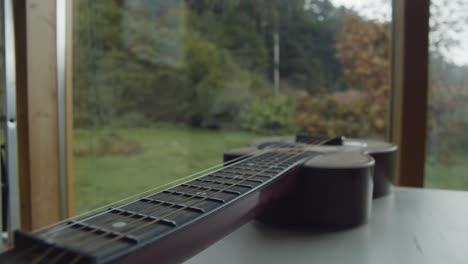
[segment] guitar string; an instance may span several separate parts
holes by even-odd
[[[112,208],[105,211],[98,215],[93,216],[93,217],[81,220],[71,225],[66,225],[63,229],[71,228],[74,226],[82,224],[82,225],[81,227],[72,229],[76,231],[88,228],[87,224],[83,224],[83,221],[90,220],[100,215],[105,214],[112,210],[119,209],[131,203],[127,203],[117,208]],[[134,202],[141,201],[143,204],[136,208],[132,210],[132,214],[127,216],[130,217],[137,215],[148,209],[145,205],[153,203],[151,200],[146,201],[142,201],[143,199],[148,198],[159,193],[154,193],[133,201]],[[184,185],[186,183],[212,174],[223,170],[224,169],[229,168],[240,163],[241,162],[234,164],[230,164],[229,166],[225,166],[219,169],[215,170],[214,169],[209,172],[189,181],[183,183],[177,186]],[[227,164],[232,163],[236,161],[243,160],[241,161],[247,160],[244,155],[240,157],[235,159],[235,161],[229,161],[222,164]],[[99,224],[99,223],[103,224],[110,221],[101,218],[102,222],[97,220],[93,225]],[[158,199],[162,199],[173,195],[169,194],[171,193],[167,193]],[[121,212],[115,214],[113,215],[118,216],[127,213],[123,209]],[[178,191],[189,189],[191,187],[185,187]],[[164,202],[171,202],[177,198],[175,198]],[[142,211],[140,211],[144,206],[146,208]],[[252,155],[251,153],[246,155]],[[202,171],[206,173],[206,170]],[[55,232],[58,230],[52,230]],[[82,233],[85,234],[90,234],[88,233]],[[261,152],[260,154],[265,152]],[[257,156],[257,154],[254,155]],[[63,242],[65,241],[60,241]]]
[[[224,163],[219,164],[176,180],[142,192],[109,204],[100,207],[84,213],[67,219],[62,220],[56,223],[41,228],[34,231],[36,233],[53,228],[54,227],[62,224],[66,224],[69,221],[76,219],[82,219],[86,217],[95,217],[101,214],[92,214],[97,212],[106,213],[101,211],[106,209],[133,199],[150,192],[154,192],[170,185],[175,184],[182,181],[187,180],[186,182],[190,181],[192,177],[205,173],[198,177],[202,177],[205,175],[214,171],[218,168],[221,167],[220,169],[224,168],[226,164],[234,165],[232,163],[242,160],[246,156],[241,156],[239,157]],[[257,151],[252,153],[258,153],[256,154],[246,154],[249,155],[256,155],[261,154],[262,150]],[[148,196],[153,194],[153,193]]]
[[[245,179],[240,181],[232,186],[227,187],[230,188],[231,188],[237,185],[241,182],[245,181],[254,176],[255,174]],[[230,181],[226,181],[228,182],[222,182],[219,184],[214,186],[223,185],[224,185]],[[197,203],[207,199],[210,197],[205,197],[205,198],[197,202]],[[193,196],[185,200],[190,200],[192,198],[198,196],[196,195]],[[143,218],[136,221],[139,221],[143,219],[147,217],[145,217]],[[161,219],[161,218],[161,216],[159,220],[158,218],[158,223]],[[212,187],[208,189],[213,189],[213,187]],[[215,192],[215,194],[219,192],[221,192],[219,191],[217,192]],[[149,214],[154,214],[154,212],[153,212]],[[150,208],[146,208],[146,210],[148,209]],[[181,210],[177,210],[175,211],[179,211]],[[165,216],[162,217],[163,219]],[[225,178],[227,177],[222,177]],[[180,208],[183,209],[185,208]],[[259,173],[261,173],[260,171]],[[231,178],[230,180],[232,180]],[[174,211],[173,213],[175,213]],[[132,232],[131,230],[130,232]],[[106,235],[108,235],[107,233]]]
[[[254,158],[266,152],[267,151],[259,149],[250,153],[206,169],[196,173],[187,176],[182,178],[143,192],[107,205],[82,214],[68,219],[63,220],[57,223],[39,229],[34,232],[37,233],[50,229],[61,224],[66,224],[66,222],[72,221],[79,218],[84,219],[86,215],[91,219],[99,216],[108,212],[108,209],[98,214],[92,215],[91,216],[92,212],[101,211],[110,207],[111,206],[122,203],[131,199],[153,191],[161,189],[169,185],[188,179],[188,180],[179,185],[181,185],[198,178],[201,178],[205,176],[233,166],[240,163],[240,161],[244,161],[249,159]],[[36,246],[22,250],[20,252],[16,252],[11,256],[14,258],[20,259],[20,257],[40,247],[40,245],[36,245]],[[55,233],[67,228],[71,228],[71,225],[64,225],[63,227],[58,229],[54,229],[53,232]],[[149,197],[157,193],[151,193],[145,197]],[[126,203],[116,208],[123,207],[129,203]],[[193,177],[198,175],[200,176],[193,179]],[[276,146],[280,144],[274,144],[271,146]],[[46,236],[47,238],[47,234],[42,234]],[[139,199],[145,198],[144,196]],[[170,197],[170,194],[166,195]],[[199,174],[205,173],[202,175]]]
[[[242,156],[222,164],[220,165],[224,165],[229,163],[233,163],[236,161],[244,158],[244,156]],[[210,170],[210,168],[200,172],[196,173],[183,178],[186,178],[202,173],[202,172]],[[190,189],[194,189],[194,188],[187,187],[185,188],[180,189],[176,192],[180,192],[183,190],[190,188]],[[219,176],[217,176],[223,179],[229,178],[227,179],[233,180],[229,177],[225,177]],[[226,181],[228,182],[222,182],[218,185],[224,185],[230,181]],[[206,187],[200,186],[201,187],[195,188],[196,189],[206,189]],[[309,142],[306,143],[316,143],[321,144],[323,143],[307,141]],[[260,155],[265,151],[259,151],[258,155]],[[275,145],[279,145],[284,142],[280,142],[277,144],[273,144],[273,146]],[[184,196],[184,193],[180,193],[182,194],[176,197],[183,196]],[[141,207],[138,207],[138,209],[142,208],[146,205],[142,205]],[[167,197],[171,194],[168,194],[164,196],[163,197]],[[236,185],[232,186],[229,186],[230,189]],[[213,187],[209,188],[208,189],[208,190],[213,189]],[[147,210],[151,208],[146,208],[143,210]],[[146,193],[148,192],[152,190],[147,191],[142,193]],[[214,166],[213,168],[220,166],[219,164],[218,166]],[[270,145],[269,148],[272,148],[272,145]],[[206,200],[210,197],[205,197]],[[175,198],[170,201],[177,199],[178,198]],[[216,172],[211,172],[211,174],[215,173]],[[225,169],[228,166],[224,166]],[[196,195],[192,196],[196,198]],[[160,198],[158,199],[162,199],[162,197],[158,197]],[[125,199],[123,200],[128,200],[129,198]],[[150,213],[154,215],[154,212]],[[159,188],[163,187],[164,186],[160,186]],[[153,190],[157,189],[158,188],[154,188]],[[154,195],[153,193],[149,196]],[[165,201],[163,202],[167,202],[169,201]],[[113,203],[111,204],[115,204],[117,203]],[[250,176],[253,177],[254,175]],[[134,197],[137,196],[136,194]],[[157,205],[161,205],[161,202],[160,204]],[[183,179],[178,180],[179,181]],[[89,213],[90,212],[86,213],[89,214]],[[253,155],[252,158],[254,157]],[[178,181],[173,181],[176,182]]]
[[[184,207],[182,204],[195,198],[199,197],[199,195],[195,194],[194,195],[187,193],[180,196],[188,196],[187,198],[180,201],[176,204],[169,206],[167,206],[161,209],[159,206],[156,210],[151,211],[145,214],[148,216],[135,220],[127,224],[130,226],[135,223],[141,222],[154,215],[156,211],[159,213],[163,213],[171,209],[176,209],[179,207]],[[200,186],[198,188],[194,188],[194,190],[199,189],[207,189],[213,191],[215,195],[220,192],[216,192],[217,188],[222,185],[231,184],[229,187],[230,188],[237,186],[241,180],[234,178],[230,178],[226,181],[215,184],[208,187]],[[284,154],[273,153],[275,155],[268,158],[272,159],[269,163],[272,165],[277,162],[283,158]],[[97,240],[98,238],[107,236],[110,233],[103,233],[96,237],[92,237],[84,242],[87,243]],[[258,172],[257,175],[271,168],[271,166],[267,168]],[[164,218],[164,214],[163,216],[159,217],[158,216],[159,220],[163,220],[160,218]],[[207,196],[205,200],[213,196]],[[74,246],[80,246],[83,242],[82,243]],[[247,177],[246,179],[254,176],[252,175],[251,177]],[[130,229],[129,232],[133,232]],[[243,175],[246,176],[248,175]]]
[[[199,177],[183,183],[177,186],[181,186],[191,181],[203,178],[203,177],[213,175],[220,178],[225,179],[231,179],[230,177],[215,175],[216,173],[221,171],[232,167],[254,158],[266,152],[262,150],[258,150],[248,154],[235,159],[236,161],[240,160],[243,162],[236,162],[236,164],[232,164],[228,166],[225,166],[217,170],[213,170],[208,173],[203,175]],[[137,210],[145,207],[142,211],[137,211],[133,210],[132,214],[128,215],[128,218],[139,214],[146,210],[151,209],[144,204],[135,209]],[[168,193],[162,197],[158,197],[158,199],[162,199],[171,196],[177,196],[173,199],[164,201],[166,203],[171,203],[172,201],[177,199],[177,197],[184,196],[183,192],[182,194],[176,195],[170,193]],[[203,189],[206,188],[202,186],[198,188],[195,188],[188,186],[182,188],[177,191],[178,192],[184,191],[188,189]],[[153,193],[145,197],[139,199],[134,201],[139,201],[143,202],[142,199],[150,197],[159,193]],[[279,144],[273,144],[269,147],[271,151],[271,148],[282,144]],[[126,212],[122,211],[122,212],[115,214],[120,215]],[[153,202],[152,201],[144,202],[144,203],[148,204]],[[130,204],[128,203],[121,206],[120,208],[124,206]],[[227,164],[232,161],[229,161],[223,164]],[[102,213],[107,213],[109,210],[106,211]],[[102,222],[110,222],[105,220]],[[76,224],[80,224],[81,220]],[[251,156],[247,158],[244,156]],[[87,228],[84,225],[83,228]],[[78,228],[73,230],[79,230]],[[89,234],[88,232],[83,234]],[[84,220],[89,220],[88,218]],[[71,227],[70,225],[66,227]],[[161,204],[156,205],[162,205]]]
[[[183,210],[199,203],[206,200],[211,197],[214,197],[214,195],[210,195],[210,196],[204,198],[184,206],[183,207],[179,209],[169,213],[163,216],[159,217],[159,219],[154,220],[127,232],[119,237],[112,238],[110,241],[107,241],[98,246],[93,249],[90,249],[91,252],[95,252],[99,249],[109,244],[118,240],[124,236],[127,235],[132,234],[145,227],[161,221],[162,220]],[[286,162],[290,160],[293,160],[293,164],[287,166],[286,168],[294,167],[293,166],[293,165],[300,162],[300,159],[294,161],[294,158],[302,156],[300,155],[305,153],[305,151],[301,151],[303,152],[296,152],[294,155],[290,156],[280,162],[282,163]],[[246,181],[255,176],[256,175],[253,175],[236,183],[235,185],[239,185],[241,183]],[[229,189],[233,186],[229,186],[225,188],[214,193],[216,194]],[[303,160],[306,157],[302,157]]]
[[[160,189],[168,185],[181,181],[185,179],[190,178],[205,172],[210,171],[209,173],[213,173],[219,170],[214,170],[218,167],[223,166],[223,168],[228,167],[223,165],[236,162],[246,157],[242,156],[237,158],[221,164],[212,167],[177,180],[149,190],[132,196],[110,204],[110,205],[105,206],[77,216],[67,219],[46,227],[37,230],[34,232],[38,233],[46,229],[51,229],[56,226],[63,224],[62,228],[54,229],[53,232],[55,233],[64,229],[69,228],[79,223],[78,220],[76,224],[68,225],[65,223],[72,221],[85,215],[89,215],[91,212],[99,210],[105,209],[112,205],[118,204],[121,202],[127,201],[131,199],[139,196],[146,193]],[[33,250],[39,248],[39,244],[34,247],[28,248],[15,253],[12,257],[17,258],[17,259],[23,255],[29,253]],[[97,217],[108,212],[108,209],[98,214],[90,216],[90,219]],[[119,208],[128,204],[126,203],[116,208]],[[154,195],[154,193],[146,196],[147,197]],[[48,234],[43,234],[46,239]],[[206,174],[199,176],[202,177]],[[191,179],[186,182],[193,180]],[[139,199],[146,198],[143,197]],[[74,230],[79,230],[78,228]]]
[[[200,186],[195,188],[190,186],[186,186],[174,192],[177,194],[172,193],[168,193],[156,199],[163,201],[158,203],[153,206],[147,206],[147,205],[155,202],[150,200],[145,202],[135,210],[128,210],[127,212],[131,212],[130,214],[117,219],[119,220],[108,219],[101,222],[102,226],[99,226],[99,229],[95,229],[90,232],[84,232],[64,240],[59,241],[57,242],[64,243],[76,240],[87,235],[102,231],[102,229],[107,229],[112,228],[113,224],[117,223],[129,218],[132,218],[141,214],[152,215],[161,211],[167,209],[167,207],[160,207],[167,203],[177,205],[177,203],[174,204],[173,201],[175,201],[179,198],[188,195],[182,192],[190,189],[193,191],[206,189],[206,187]],[[224,179],[234,179],[229,177],[215,176]],[[123,211],[114,215],[117,216],[122,214],[126,211]],[[79,229],[85,229],[88,227],[84,225]],[[167,197],[171,197],[172,195],[172,199],[164,200]],[[159,209],[152,212],[148,213],[152,209]],[[216,173],[215,171],[214,173],[205,176],[210,176]],[[98,225],[99,221],[98,223],[94,223],[91,225]],[[193,194],[198,195],[197,192]],[[156,195],[155,193],[150,196]],[[79,230],[78,228],[73,230]],[[242,164],[241,162],[237,164]],[[151,199],[151,198],[145,197]]]
[[[73,246],[78,246],[82,244],[83,243],[89,243],[98,239],[107,236],[112,233],[106,232],[103,233],[99,235],[83,241],[81,241],[81,243]],[[168,210],[177,206],[181,206],[181,203],[192,199],[198,196],[199,195],[190,195],[189,197],[181,201],[180,201],[176,204],[163,208],[164,209],[160,212],[164,212]],[[50,249],[46,252],[40,255],[33,263],[38,263],[42,260],[46,258],[49,254],[53,252],[54,248],[48,248]],[[140,222],[146,219],[156,212],[153,211],[149,213],[145,217],[137,219],[131,222],[127,223],[127,225],[129,225]],[[224,182],[226,183],[221,183],[211,187],[209,188],[212,189],[218,186],[223,185],[224,185],[229,182]],[[67,252],[65,251],[61,253],[59,257],[64,257]],[[152,208],[160,209],[161,208],[157,205]],[[54,258],[54,261],[58,261],[60,259],[58,258]],[[271,163],[276,162],[276,160],[271,162]],[[229,187],[234,187],[235,185],[231,186]],[[158,217],[159,220],[162,217]],[[237,179],[233,179],[231,180],[235,180]]]
[[[258,153],[254,155],[250,154],[247,155],[252,155],[251,157],[245,158],[245,156],[240,157],[235,159],[242,159],[242,162],[255,158],[264,153],[266,153],[266,151],[262,150],[263,151],[258,151]],[[53,248],[49,248],[45,253],[41,254],[40,259],[33,262],[39,262],[41,258],[42,259],[46,257],[47,255],[53,251]],[[150,207],[149,207],[139,212],[134,213],[128,216],[129,217],[140,214],[142,212],[151,209]],[[223,169],[230,168],[228,167],[234,166],[240,163],[240,162],[235,164],[231,164],[231,166],[227,166],[223,167]],[[219,170],[215,171],[211,171],[209,175],[218,172]],[[153,207],[159,209],[161,208],[157,207],[162,204],[158,204]],[[205,189],[203,188],[205,187],[201,186],[197,188],[195,189]],[[195,188],[186,187],[188,188],[183,188],[184,190],[187,189],[193,189]],[[178,204],[177,203],[172,206],[169,207],[178,206]],[[178,196],[185,196],[183,192],[182,194]],[[92,232],[93,233],[100,230],[95,230]],[[155,212],[154,211],[149,214],[154,214]],[[89,234],[91,233],[90,232],[86,233],[82,233],[85,234]],[[103,233],[107,235],[108,235],[108,231],[107,233]],[[175,196],[174,200],[178,198],[176,197]],[[164,208],[166,209],[162,211],[164,211],[169,208]],[[273,144],[274,145],[272,146],[277,145],[279,144]],[[182,190],[178,190],[179,193]],[[196,195],[192,197],[196,197],[198,195]],[[192,198],[189,198],[185,200],[188,200]],[[223,184],[227,183],[226,181],[225,183],[221,183]],[[155,194],[151,194],[150,196],[151,196]],[[130,222],[129,224],[130,224],[134,222]],[[222,177],[225,178],[229,178],[227,177]],[[104,228],[106,227],[102,227],[100,228]],[[140,206],[143,207],[144,205]],[[59,241],[62,242],[63,244],[63,241]],[[169,193],[168,196],[170,195]],[[118,219],[121,220],[123,219]],[[140,220],[142,219],[137,219]]]
[[[169,216],[173,215],[178,212],[194,205],[206,200],[207,199],[215,195],[211,195],[195,202],[182,207],[182,208],[176,210],[149,222],[134,229],[115,237],[110,240],[103,243],[91,249],[86,251],[93,253],[101,248],[106,246],[122,238],[123,237],[136,232],[136,231],[140,230],[145,227],[159,222],[163,219]],[[295,154],[280,162],[285,162],[301,155],[305,153],[305,151],[303,151]],[[83,256],[75,256],[69,264],[76,264]],[[234,186],[230,186],[216,192],[214,193],[216,194],[226,190]],[[239,181],[236,185],[240,184],[240,183],[245,181],[252,177],[256,176],[252,174],[252,176],[243,180]],[[298,160],[293,163],[301,162]],[[293,165],[287,166],[289,167]]]
[[[178,192],[182,192],[180,191],[187,189],[185,188],[181,188],[183,189],[179,189]],[[218,185],[223,185],[229,181],[225,182],[223,182]],[[224,177],[218,176],[223,179],[229,178],[230,177]],[[141,208],[145,206],[143,204],[142,206],[138,208]],[[310,141],[306,143],[314,143]],[[151,209],[149,208],[145,208],[145,210]],[[244,157],[239,157],[239,159],[241,159]],[[279,142],[279,144],[283,143],[284,142]],[[234,162],[234,160],[229,161],[232,162]],[[208,189],[212,189],[214,187],[212,187]],[[183,192],[182,194],[179,196],[183,196]],[[162,197],[158,197],[160,198],[158,199],[162,199]],[[165,197],[169,195],[169,194],[165,196],[162,196]],[[269,147],[271,148],[272,146],[270,145]],[[261,154],[262,154],[262,152],[258,153]],[[234,186],[230,186],[230,188],[232,187]],[[203,186],[199,186],[202,187],[203,189]],[[150,214],[154,214],[154,211],[153,213]],[[195,188],[198,189],[200,188]],[[319,144],[321,144],[320,142]],[[224,164],[226,164],[225,162]],[[225,167],[227,167],[226,165]],[[194,175],[196,175],[195,173]],[[187,188],[189,188],[188,186]],[[176,199],[175,197],[174,199]],[[166,200],[165,202],[167,202]]]

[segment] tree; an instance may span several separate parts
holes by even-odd
[[[371,21],[366,21],[359,17],[354,15],[350,15],[345,18],[342,30],[339,34],[336,46],[336,56],[342,64],[344,68],[344,75],[349,87],[355,89],[359,89],[368,94],[367,102],[368,108],[368,113],[378,134],[383,134],[385,131],[385,123],[388,106],[387,104],[389,96],[390,86],[390,29],[388,24]]]

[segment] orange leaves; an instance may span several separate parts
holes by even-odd
[[[345,18],[335,46],[336,56],[343,66],[345,79],[349,90],[342,92],[336,92],[319,97],[313,97],[307,96],[300,99],[296,106],[295,122],[299,129],[312,133],[322,134],[331,136],[336,135],[342,135],[360,137],[381,135],[385,134],[387,104],[390,85],[390,32],[388,24],[382,24],[372,21],[366,21],[356,15],[351,15]]]
[[[335,48],[336,52],[336,56],[343,66],[345,79],[349,88],[356,90],[361,90],[366,96],[365,100],[361,100],[348,105],[343,109],[343,113],[334,115],[334,118],[341,118],[349,122],[353,121],[359,123],[365,134],[383,134],[385,131],[387,104],[390,86],[390,29],[388,24],[384,24],[373,21],[367,21],[356,15],[350,15],[345,18],[342,28],[338,36]]]
[[[381,94],[383,89],[388,93],[389,83],[390,62],[389,58],[390,50],[390,34],[388,25],[370,21],[365,21],[357,16],[351,15],[346,17],[339,35],[335,46],[336,52],[336,56],[342,64],[344,68],[344,75],[349,87],[354,88],[360,87],[372,95],[377,91]]]
[[[296,125],[300,130],[308,132],[312,134],[321,134],[330,136],[341,135],[359,137],[363,137],[376,134],[384,129],[384,119],[377,117],[381,113],[375,107],[369,106],[369,98],[361,92],[354,91],[342,93],[339,92],[320,97],[315,97],[305,96],[298,100],[296,107],[295,118]]]

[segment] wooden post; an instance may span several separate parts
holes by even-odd
[[[15,13],[17,53],[17,87],[18,139],[19,143],[18,154],[21,204],[22,228],[27,229],[36,229],[51,224],[60,220],[60,187],[58,165],[58,161],[57,84],[56,41],[56,0],[21,0],[15,2]],[[71,151],[67,151],[67,160],[71,161]],[[71,125],[67,124],[67,130],[71,135]],[[71,119],[71,111],[66,115]],[[68,183],[73,184],[72,179]]]
[[[422,187],[424,183],[424,174],[425,156],[428,89],[428,45],[429,23],[429,0],[394,0],[393,39],[393,82],[391,130],[390,136],[392,141],[399,145],[398,169],[399,184],[405,186]]]

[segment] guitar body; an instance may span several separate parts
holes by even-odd
[[[257,219],[264,223],[283,227],[316,228],[345,228],[365,223],[370,216],[372,199],[388,195],[391,191],[391,185],[395,178],[395,167],[397,147],[392,144],[374,140],[346,139],[344,137],[340,145],[310,145],[309,150],[323,154],[309,160],[301,166],[294,180],[294,190],[280,197],[267,208]],[[295,137],[271,137],[254,140],[250,148],[236,149],[224,152],[225,161],[247,155],[256,149],[260,149],[275,145],[282,144],[288,145],[297,143]]]
[[[308,137],[298,138],[283,137],[258,139],[246,148],[229,150],[224,153],[225,166],[213,170],[197,178],[160,192],[154,193],[117,207],[79,219],[73,219],[34,233],[16,231],[14,248],[0,255],[0,263],[56,263],[60,264],[117,263],[180,263],[202,250],[248,221],[255,219],[271,225],[304,228],[346,228],[365,223],[370,216],[372,199],[390,193],[394,170],[394,164],[397,147],[391,144],[375,141],[336,138],[318,141],[321,145],[307,144],[314,141]]]

